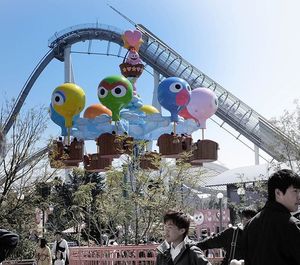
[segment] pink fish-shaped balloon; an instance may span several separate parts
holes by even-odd
[[[193,89],[191,92],[191,97],[189,102],[186,108],[189,114],[200,124],[200,128],[205,129],[206,127],[206,120],[212,116],[217,110],[218,106],[218,99],[214,92],[209,89],[202,87],[198,87],[200,88]]]

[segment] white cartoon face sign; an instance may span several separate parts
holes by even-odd
[[[197,212],[199,213],[195,213],[193,217],[194,221],[196,225],[200,225],[203,224],[204,220],[204,214],[201,212]]]

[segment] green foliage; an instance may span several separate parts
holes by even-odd
[[[15,253],[15,257],[22,258],[32,258],[36,246],[34,242],[29,240],[30,234],[42,235],[41,226],[38,230],[35,220],[37,207],[44,213],[45,223],[44,236],[51,242],[56,231],[63,231],[67,229],[73,229],[74,233],[71,240],[78,239],[82,245],[92,243],[101,244],[101,235],[107,233],[116,238],[120,242],[130,242],[139,243],[141,239],[148,238],[152,236],[159,237],[161,232],[160,228],[161,218],[165,210],[171,208],[182,209],[187,212],[189,211],[189,204],[186,199],[189,195],[187,191],[183,191],[183,183],[188,183],[192,187],[194,182],[201,174],[194,175],[187,173],[189,167],[183,162],[175,166],[162,161],[157,157],[153,158],[153,164],[157,166],[158,170],[144,170],[140,168],[141,158],[139,152],[145,149],[145,143],[136,143],[139,147],[131,149],[131,143],[126,150],[130,153],[125,160],[123,169],[112,169],[103,174],[86,172],[80,169],[74,169],[68,176],[70,181],[64,183],[58,174],[64,174],[59,170],[48,171],[48,164],[42,163],[42,157],[27,161],[35,151],[34,145],[39,141],[45,126],[45,115],[40,112],[32,112],[25,117],[25,121],[16,124],[8,148],[9,155],[5,159],[0,172],[0,182],[4,183],[2,192],[0,196],[0,225],[16,232],[21,236],[21,242]]]
[[[20,240],[20,241],[17,247],[12,253],[10,257],[10,258],[15,260],[22,259],[31,259],[34,257],[36,246],[37,248],[37,242],[30,240],[27,232],[23,230],[19,232]]]
[[[165,161],[161,162],[158,170],[144,170],[139,167],[139,157],[134,153],[125,158],[122,169],[113,169],[106,171],[105,175],[98,173],[89,173],[79,169],[76,169],[69,175],[70,183],[63,183],[58,179],[53,181],[53,187],[50,199],[51,203],[54,207],[53,213],[49,217],[47,225],[49,234],[53,233],[57,230],[63,230],[74,227],[77,232],[76,238],[80,239],[81,243],[89,245],[92,240],[97,244],[101,244],[101,235],[105,233],[109,234],[113,237],[120,243],[138,243],[142,240],[152,237],[160,237],[162,232],[160,226],[162,217],[165,211],[170,208],[181,210],[188,212],[191,207],[191,203],[187,200],[190,196],[191,190],[183,190],[183,183],[188,184],[191,188],[195,188],[198,184],[198,180],[201,175],[201,171],[190,171],[190,166],[182,161],[178,162],[176,166]]]
[[[144,170],[140,168],[136,168],[135,162],[137,161],[136,157],[128,157],[123,166],[123,170],[112,170],[107,172],[107,181],[106,183],[108,192],[103,194],[98,201],[98,209],[100,209],[109,228],[112,229],[111,233],[116,233],[112,230],[118,228],[122,230],[117,232],[119,242],[129,243],[130,242],[137,243],[146,238],[161,236],[161,219],[165,211],[170,208],[182,210],[187,212],[190,208],[187,198],[190,196],[190,192],[183,192],[181,186],[185,183],[189,183],[193,187],[197,186],[197,181],[199,177],[199,172],[192,174],[187,174],[190,166],[182,162],[176,165],[161,161],[160,170]]]
[[[2,204],[0,214],[0,221],[1,227],[3,227],[18,234],[21,240],[16,250],[12,254],[12,258],[25,259],[32,258],[35,248],[35,242],[30,241],[29,238],[30,231],[34,229],[36,225],[34,221],[35,212],[34,193],[28,192],[25,193],[26,190],[24,190],[24,197],[21,198],[13,192],[8,193],[6,199]]]
[[[294,171],[300,173],[300,105],[298,100],[295,100],[295,109],[290,111],[285,109],[283,113],[279,118],[274,118],[271,120],[272,124],[276,127],[286,135],[288,136],[288,139],[281,140],[281,144],[283,151],[283,155],[286,159],[283,162],[274,164],[274,167],[279,169],[282,165],[286,167],[287,166],[291,168]]]

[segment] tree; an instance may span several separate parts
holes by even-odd
[[[111,233],[116,235],[119,241],[125,244],[131,242],[137,244],[152,237],[161,238],[161,219],[164,213],[168,209],[174,208],[188,212],[192,208],[189,199],[193,189],[199,187],[199,180],[201,177],[201,170],[192,170],[190,165],[182,161],[177,163],[177,165],[165,161],[161,162],[160,170],[144,170],[135,165],[137,156],[133,154],[126,157],[122,169],[123,170],[111,170],[107,172],[107,193],[103,193],[98,199],[98,210],[101,210],[102,215],[105,219],[105,223],[109,226]],[[183,184],[189,184],[190,190],[183,189]]]
[[[62,183],[59,179],[55,180],[54,188],[51,197],[54,210],[49,219],[48,225],[51,230],[62,230],[73,227],[77,230],[77,239],[88,246],[92,242],[102,244],[102,234],[108,234],[120,243],[133,243],[138,244],[143,240],[148,240],[152,237],[161,238],[161,218],[167,209],[174,208],[188,212],[194,205],[190,198],[193,190],[199,186],[199,180],[202,174],[200,170],[191,170],[191,166],[182,161],[177,163],[177,166],[166,161],[161,162],[158,170],[144,170],[139,167],[140,156],[133,153],[122,156],[123,164],[120,168],[111,168],[104,173],[106,174],[94,172],[90,173],[80,169],[74,169],[69,176],[71,183]],[[186,183],[190,188],[186,189]]]
[[[32,155],[38,150],[42,140],[43,134],[46,128],[47,115],[44,107],[34,108],[18,114],[11,129],[4,139],[4,134],[1,135],[2,153],[0,171],[0,222],[1,226],[14,231],[18,233],[22,239],[17,249],[14,253],[19,257],[29,258],[32,257],[32,243],[28,239],[29,231],[35,226],[34,215],[36,204],[36,194],[34,186],[37,179],[46,180],[52,176],[47,169],[47,164],[45,160],[45,155],[41,155],[32,159]],[[13,107],[13,102],[7,103],[1,109],[0,116],[0,120],[2,127],[8,115],[9,111]]]
[[[280,138],[275,139],[273,144],[279,145],[282,149],[282,161],[272,161],[269,166],[269,170],[277,170],[288,167],[299,174],[300,172],[300,105],[298,100],[295,100],[295,108],[292,110],[284,110],[281,116],[272,118],[270,121],[277,129],[284,134],[279,134]],[[267,181],[264,176],[264,178],[258,180],[253,183],[244,183],[241,177],[241,183],[237,184],[237,188],[241,188],[245,189],[245,195],[243,195],[245,198],[241,204],[232,204],[230,205],[237,214],[241,208],[249,205],[254,206],[257,210],[261,209],[264,205],[267,199]]]
[[[291,111],[285,109],[283,113],[279,118],[272,118],[271,123],[277,128],[283,132],[283,133],[289,137],[283,141],[281,141],[283,149],[283,152],[285,159],[282,163],[277,163],[273,166],[280,168],[281,164],[285,164],[293,170],[299,173],[300,165],[300,105],[298,100],[295,100],[295,109]]]
[[[51,204],[54,206],[53,211],[49,218],[48,226],[50,231],[62,231],[74,227],[78,238],[72,238],[75,240],[81,241],[81,237],[89,243],[91,239],[98,244],[100,243],[101,227],[101,223],[99,220],[95,203],[96,199],[105,189],[105,178],[100,173],[96,172],[89,173],[79,168],[74,168],[68,177],[71,183],[64,183],[60,178],[56,178],[53,182],[54,189],[51,194]]]
[[[172,165],[167,161],[161,162],[158,170],[144,170],[140,168],[140,155],[133,152],[123,157],[123,167],[109,169],[105,174],[85,172],[81,169],[74,169],[70,174],[71,183],[65,183],[59,176],[60,170],[48,170],[49,163],[45,154],[32,158],[42,143],[42,138],[48,121],[45,108],[32,109],[18,115],[12,129],[6,137],[5,151],[0,170],[0,182],[1,186],[0,201],[0,223],[4,226],[17,232],[22,238],[20,246],[16,253],[21,258],[32,258],[34,247],[29,239],[29,232],[36,227],[34,216],[37,207],[47,214],[46,231],[47,236],[58,230],[63,230],[75,227],[77,239],[98,244],[102,244],[101,234],[107,233],[125,243],[133,242],[137,244],[142,240],[147,240],[152,236],[159,237],[161,232],[161,219],[165,211],[170,208],[183,209],[185,213],[189,211],[191,202],[188,198],[194,188],[199,187],[200,170],[191,170],[190,166],[182,161]],[[0,117],[2,125],[11,106],[7,106],[6,111],[3,107]],[[185,189],[183,184],[187,184],[191,189]],[[51,193],[46,189],[49,184],[51,188]],[[136,141],[136,145],[142,144]]]
[[[46,155],[42,155],[32,160],[31,157],[38,149],[38,145],[41,141],[43,133],[46,128],[47,117],[45,108],[38,109],[30,109],[25,114],[21,113],[15,118],[15,122],[6,138],[6,142],[4,158],[1,162],[0,175],[0,184],[2,189],[0,196],[0,207],[10,191],[14,190],[14,191],[21,194],[21,189],[30,185],[32,185],[33,180],[38,174],[40,178],[41,169],[45,168],[45,164],[42,162]],[[8,105],[6,109],[1,110],[0,117],[2,123],[8,113],[7,111],[12,105]],[[46,170],[41,174],[47,175]]]

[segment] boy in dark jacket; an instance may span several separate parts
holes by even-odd
[[[0,262],[2,262],[11,252],[17,245],[19,240],[19,236],[16,234],[9,231],[5,229],[0,229]]]
[[[291,212],[297,211],[300,201],[300,178],[297,174],[290,170],[285,169],[278,171],[271,175],[268,181],[268,200],[262,211],[255,216],[246,226],[244,230],[243,239],[245,254],[245,265],[300,265],[300,253],[299,249],[300,243],[300,221],[291,215]]]
[[[190,224],[190,218],[185,214],[180,212],[174,211],[168,211],[164,216],[164,220],[165,242],[157,248],[158,252],[156,264],[157,265],[212,265],[204,256],[200,249],[192,244],[192,242],[185,236],[187,236]]]
[[[242,244],[242,238],[243,228],[251,218],[255,216],[257,212],[250,208],[245,208],[241,213],[242,226],[240,225],[236,227],[231,227],[213,236],[200,241],[197,245],[201,250],[204,250],[216,248],[223,248],[226,253],[221,265],[228,265],[231,260],[235,259],[239,260],[244,258]]]

